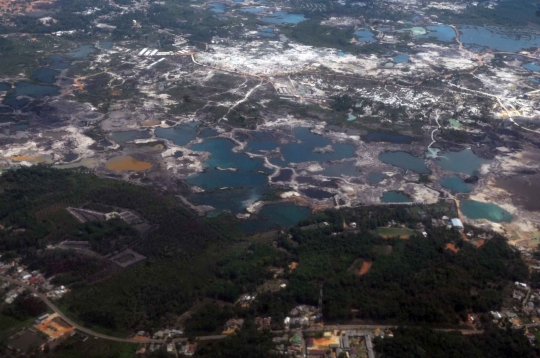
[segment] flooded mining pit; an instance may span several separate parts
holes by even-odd
[[[380,65],[388,59],[326,52],[322,55],[295,43],[288,48],[288,54],[306,54],[296,63],[288,63],[287,53],[273,56],[282,49],[276,44],[253,46],[248,60],[242,48],[213,46],[213,52],[201,54],[212,66],[227,58],[227,53],[237,58],[234,66],[243,71],[266,71],[271,75],[274,68],[259,61],[265,57],[296,70],[312,60],[326,62],[335,73],[321,74],[311,70],[290,76],[277,73],[272,84],[266,83],[249,98],[251,108],[259,108],[259,117],[252,129],[236,129],[220,116],[213,118],[209,107],[227,111],[254,89],[260,81],[243,74],[225,76],[234,79],[233,86],[203,93],[205,100],[192,111],[180,114],[169,114],[166,108],[184,103],[173,91],[183,81],[192,81],[198,90],[207,91],[210,83],[226,83],[223,72],[207,67],[203,70],[189,58],[171,58],[164,62],[165,75],[143,70],[149,61],[124,63],[126,69],[108,72],[107,77],[111,82],[123,83],[131,78],[138,92],[144,95],[140,102],[116,99],[105,115],[89,104],[80,104],[70,98],[74,89],[70,81],[60,81],[65,72],[42,71],[44,81],[49,82],[56,77],[60,98],[49,88],[40,107],[54,133],[68,133],[40,136],[36,129],[45,122],[28,121],[30,128],[18,127],[16,134],[23,141],[1,151],[6,166],[30,165],[35,163],[15,159],[51,156],[50,162],[64,168],[82,166],[91,168],[100,175],[111,176],[140,184],[149,183],[175,191],[214,216],[223,209],[248,220],[242,222],[250,229],[264,228],[282,222],[289,224],[306,215],[306,211],[341,205],[379,204],[398,193],[411,200],[432,203],[443,197],[482,202],[492,200],[515,218],[518,211],[510,207],[504,191],[515,191],[516,183],[488,179],[511,164],[495,160],[489,162],[475,158],[474,154],[491,152],[496,144],[474,142],[483,146],[466,153],[468,146],[452,144],[436,137],[440,158],[425,159],[428,135],[435,127],[428,107],[435,107],[452,115],[459,110],[460,133],[478,133],[479,129],[469,127],[470,119],[479,113],[482,101],[492,106],[498,100],[483,94],[497,89],[503,82],[492,81],[480,71],[475,79],[464,76],[460,83],[446,92],[439,83],[429,83],[429,77],[445,70],[470,70],[476,67],[469,50],[450,49],[435,45],[415,46],[415,51],[391,70]],[[322,110],[308,115],[309,120],[294,117],[281,108],[265,107],[269,102],[265,96],[275,95],[276,85],[282,85],[290,91],[288,102],[318,104]],[[339,117],[342,122],[328,122],[335,116],[324,111],[330,104],[328,97],[345,92],[348,87],[363,100]],[[106,67],[109,54],[101,54],[92,59],[94,68]],[[466,193],[463,181],[478,171],[479,183],[466,184],[471,193]],[[69,56],[90,56],[90,48],[81,48]],[[489,223],[503,226],[530,225],[514,218],[512,223]],[[97,82],[81,80],[84,86],[96,93]],[[506,68],[494,74],[498,78],[508,79]],[[421,78],[413,88],[408,80],[410,76]],[[520,110],[528,114],[528,103],[521,101]],[[460,168],[459,161],[471,163],[474,167]],[[16,117],[33,119],[32,114],[19,113]],[[33,98],[13,98],[12,94],[8,102]],[[494,193],[494,182],[503,189]],[[434,64],[442,56],[447,58],[440,64]],[[485,66],[489,66],[489,58],[484,58]],[[282,213],[290,213],[291,222]],[[466,219],[471,223],[483,219]],[[531,222],[533,216],[523,215]],[[27,103],[12,102],[17,106]],[[409,71],[400,71],[406,65]]]

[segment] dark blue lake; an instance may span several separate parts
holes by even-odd
[[[377,42],[377,41],[374,36],[374,33],[369,29],[359,29],[353,33],[358,37],[359,41],[366,42]]]
[[[397,134],[393,134],[381,132],[369,132],[368,134],[361,137],[361,139],[368,142],[375,141],[386,142],[397,143],[408,144],[412,142],[412,137]]]
[[[271,163],[281,166],[287,166],[291,163],[298,163],[310,161],[315,161],[319,162],[330,161],[349,158],[353,157],[356,149],[353,145],[340,143],[333,143],[327,138],[311,132],[309,128],[295,128],[294,130],[296,137],[300,142],[287,143],[281,147],[281,152],[284,158],[284,161],[279,158],[275,158],[271,159]],[[321,148],[329,145],[331,145],[334,151],[330,153],[322,153],[314,152],[315,148]]]
[[[60,70],[68,69],[71,68],[71,59],[68,59],[68,58],[58,54],[54,54],[49,57],[48,62],[52,63],[48,66],[53,69]]]
[[[77,59],[83,59],[87,57],[96,50],[92,45],[82,45],[72,50],[68,53],[67,52],[66,56]]]
[[[412,202],[411,198],[398,191],[387,191],[389,192],[384,192],[382,197],[381,198],[381,202],[386,203],[395,203],[408,202]]]
[[[111,50],[113,46],[113,42],[109,41],[101,41],[103,42],[99,42],[99,47],[100,47],[107,50]]]
[[[268,182],[267,176],[257,172],[261,171],[270,175],[272,171],[264,167],[262,159],[258,158],[251,159],[244,153],[233,153],[232,148],[236,145],[231,140],[220,138],[213,138],[194,145],[190,148],[195,151],[203,151],[210,152],[210,157],[204,164],[208,168],[205,172],[192,175],[186,178],[187,182],[207,190],[225,187],[248,187],[264,185]],[[220,170],[216,168],[226,169],[234,167],[235,171],[227,170]]]
[[[295,225],[302,220],[307,219],[310,215],[310,209],[306,207],[296,206],[291,203],[286,202],[276,204],[266,205],[262,208],[258,216],[261,219],[244,221],[240,224],[242,229],[247,232],[252,232],[265,230],[273,228],[287,227]]]
[[[379,155],[379,159],[383,162],[389,164],[400,167],[407,170],[411,170],[421,174],[427,174],[431,172],[427,167],[423,159],[412,155],[406,152],[384,152]]]
[[[4,99],[3,104],[7,105],[13,108],[18,109],[24,106],[29,103],[29,100],[25,98],[21,99],[17,99],[18,96],[27,96],[35,98],[41,98],[47,96],[51,96],[58,95],[59,93],[58,87],[46,85],[36,84],[25,82],[17,82],[15,87]]]
[[[436,159],[436,163],[445,169],[449,171],[462,173],[470,175],[474,175],[480,168],[484,164],[490,163],[492,161],[481,158],[477,156],[469,149],[464,150],[459,152],[451,152],[439,153],[439,157]]]
[[[151,137],[151,135],[149,131],[139,131],[134,130],[130,131],[126,131],[116,132],[111,133],[111,139],[117,143],[120,144],[124,144],[127,142],[132,141],[136,139],[147,139]]]
[[[32,79],[38,82],[47,83],[52,83],[56,82],[56,77],[60,72],[56,70],[48,68],[41,68],[37,70],[31,75]]]
[[[459,193],[467,193],[471,191],[471,187],[460,178],[458,177],[445,177],[447,178],[442,178],[438,180],[440,184],[444,187]]]
[[[170,140],[175,144],[180,146],[184,146],[195,139],[197,134],[199,122],[190,122],[192,123],[180,125],[172,128],[156,128],[154,134],[155,132],[156,137],[162,138]],[[210,134],[215,135],[212,131]]]
[[[384,180],[387,176],[385,174],[378,172],[373,172],[369,173],[367,178],[370,183],[373,184],[377,184]]]
[[[344,162],[332,164],[327,164],[323,165],[324,169],[320,174],[330,177],[341,177],[342,175],[346,176],[350,176],[352,177],[360,175],[360,169],[355,165],[357,161],[344,161]]]
[[[540,37],[533,32],[522,33],[512,33],[503,32],[499,30],[482,27],[464,26],[458,28],[461,33],[460,39],[463,44],[474,46],[487,47],[499,51],[516,52],[522,49],[540,46]]]

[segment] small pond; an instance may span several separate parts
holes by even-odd
[[[401,192],[397,191],[387,191],[389,192],[384,192],[382,197],[381,198],[381,202],[386,203],[395,203],[412,202],[412,200],[407,196]]]
[[[535,63],[530,62],[532,63],[527,63],[522,65],[522,67],[531,71],[540,71],[540,66]]]
[[[394,62],[399,63],[405,63],[409,62],[409,56],[406,54],[400,54],[398,55],[397,55],[393,58]]]
[[[124,144],[131,141],[138,139],[147,139],[151,137],[151,135],[149,131],[139,131],[133,130],[131,131],[127,131],[115,132],[111,133],[111,139],[115,142],[119,144]]]
[[[286,12],[277,11],[271,15],[261,18],[261,21],[269,23],[273,23],[278,25],[285,24],[297,24],[307,19],[301,14],[290,14]]]
[[[82,45],[72,50],[68,53],[67,52],[66,56],[76,59],[83,59],[87,57],[96,50],[92,45]]]
[[[366,42],[377,42],[377,41],[374,36],[375,34],[369,29],[359,29],[355,31],[354,34],[355,35],[358,37],[359,41]]]

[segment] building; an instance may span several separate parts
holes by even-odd
[[[221,334],[227,335],[235,333],[238,330],[240,330],[245,320],[241,319],[230,319],[226,322],[223,333]]]
[[[463,224],[461,220],[457,218],[453,218],[452,220],[451,218],[451,223],[452,227],[458,230],[463,230],[464,228]]]

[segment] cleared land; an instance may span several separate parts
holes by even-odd
[[[447,243],[449,244],[446,244],[446,249],[450,250],[455,253],[458,253],[460,250],[461,249],[457,247],[453,244],[451,243]]]
[[[406,228],[392,228],[380,227],[378,228],[377,229],[377,233],[384,238],[391,238],[398,237],[401,239],[408,239],[408,238],[416,233],[414,230]]]

